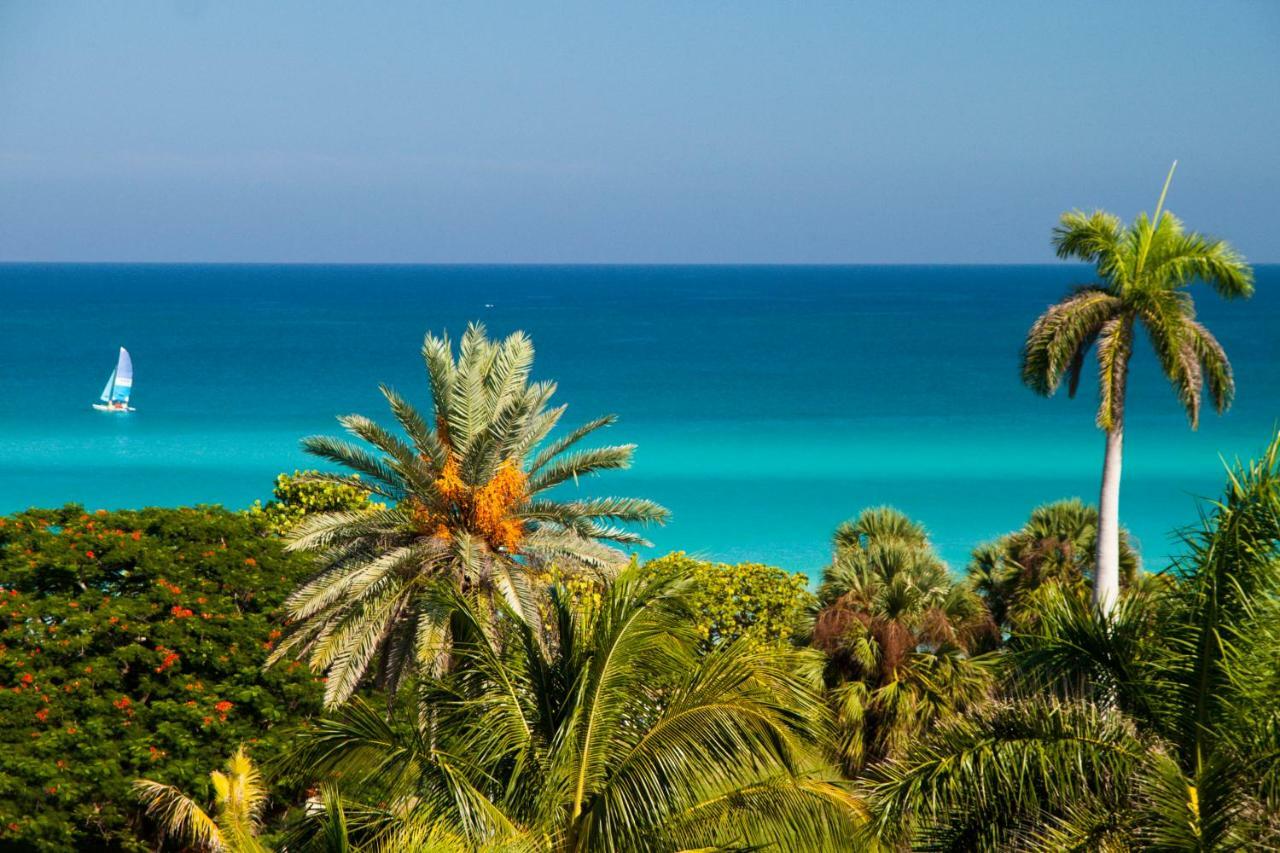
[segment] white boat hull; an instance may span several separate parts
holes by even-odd
[[[122,413],[132,412],[136,411],[133,407],[107,404],[92,404],[92,408],[96,410],[105,412]]]

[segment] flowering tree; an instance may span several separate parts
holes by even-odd
[[[126,849],[148,849],[139,836],[149,833],[129,783],[142,775],[204,796],[208,784],[207,769],[245,741],[264,761],[279,751],[280,739],[272,726],[316,711],[321,690],[306,668],[284,666],[263,672],[264,661],[279,636],[277,607],[307,569],[301,559],[284,554],[276,538],[261,535],[255,522],[246,516],[208,507],[86,514],[77,506],[51,511],[31,511],[0,518],[0,829],[0,849],[12,843],[40,850],[82,849],[102,845]]]

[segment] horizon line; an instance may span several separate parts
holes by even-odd
[[[30,260],[0,259],[0,266],[182,266],[339,267],[514,267],[575,268],[635,267],[664,268],[824,268],[874,267],[1057,267],[1090,266],[1084,262],[1070,262],[1061,260],[1029,261],[892,261],[886,262],[864,261],[716,261],[702,262],[660,261],[424,261],[269,261],[247,260],[218,261],[198,260]],[[1248,261],[1251,267],[1280,265],[1280,260]]]

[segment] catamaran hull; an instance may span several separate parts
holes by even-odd
[[[122,413],[133,412],[137,410],[133,407],[123,406],[125,407],[103,404],[92,404],[92,408],[96,410],[105,412]]]

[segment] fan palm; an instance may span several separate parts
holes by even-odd
[[[1168,573],[1163,584],[1147,584],[1122,597],[1110,617],[1062,590],[1048,597],[1037,624],[1013,657],[1020,691],[963,719],[950,721],[898,760],[881,766],[874,797],[878,825],[887,839],[900,841],[914,826],[916,846],[932,849],[1119,849],[1200,850],[1274,849],[1280,842],[1280,665],[1275,650],[1280,639],[1280,439],[1278,435],[1261,459],[1233,470],[1224,495],[1189,539],[1192,554]]]
[[[1076,499],[1058,501],[1036,507],[1022,528],[974,549],[968,569],[969,583],[986,603],[997,626],[1003,631],[1017,633],[1025,629],[1036,619],[1041,589],[1048,585],[1057,585],[1087,595],[1095,569],[1098,528],[1098,510]],[[1138,555],[1131,545],[1127,531],[1122,529],[1120,535],[1120,581],[1123,589],[1133,585],[1139,569]]]
[[[1119,499],[1127,376],[1137,325],[1146,329],[1163,370],[1185,408],[1193,430],[1198,424],[1204,386],[1219,414],[1230,405],[1234,391],[1232,370],[1223,347],[1196,318],[1194,304],[1186,288],[1195,281],[1204,281],[1224,298],[1247,297],[1254,291],[1252,271],[1239,254],[1225,242],[1186,231],[1176,216],[1162,209],[1172,175],[1171,169],[1152,218],[1141,213],[1130,226],[1104,211],[1065,213],[1055,231],[1053,241],[1059,258],[1083,260],[1095,265],[1098,282],[1079,288],[1039,317],[1028,332],[1022,356],[1022,381],[1039,394],[1052,395],[1066,379],[1069,396],[1076,394],[1086,353],[1097,343],[1100,395],[1097,425],[1107,434],[1101,490],[1094,601],[1105,614],[1111,610],[1118,594],[1120,566]]]
[[[617,497],[559,500],[548,495],[553,489],[604,470],[629,467],[635,445],[577,449],[583,439],[614,422],[613,415],[598,418],[547,441],[567,407],[550,405],[556,385],[529,380],[534,354],[530,339],[518,332],[499,342],[487,339],[483,326],[472,324],[463,335],[456,358],[449,337],[426,336],[423,349],[434,409],[429,419],[392,389],[381,388],[404,437],[358,415],[342,416],[339,423],[369,447],[328,437],[305,438],[306,451],[347,468],[350,473],[316,474],[312,477],[346,484],[389,504],[367,510],[320,513],[306,518],[292,531],[290,549],[316,553],[320,570],[286,601],[290,630],[271,658],[303,654],[315,671],[327,671],[325,702],[331,707],[349,698],[376,660],[379,684],[392,696],[408,671],[443,666],[441,638],[448,633],[448,615],[436,608],[429,590],[440,583],[480,598],[499,598],[532,619],[529,570],[554,563],[561,572],[614,570],[625,558],[615,546],[648,544],[625,523],[664,523],[668,512],[651,501]]]
[[[226,763],[226,772],[212,771],[210,777],[215,793],[214,813],[212,817],[192,799],[172,786],[145,779],[135,780],[134,785],[136,794],[145,805],[148,814],[156,820],[164,834],[196,849],[230,853],[266,853],[267,849],[258,839],[261,818],[268,796],[266,787],[256,766],[241,745]]]
[[[990,683],[985,659],[972,656],[992,638],[992,625],[980,600],[967,587],[952,580],[945,563],[934,553],[924,528],[893,508],[866,509],[857,519],[842,524],[835,533],[835,559],[823,574],[812,643],[827,654],[827,677],[839,724],[839,750],[846,772],[854,775],[868,763],[895,752],[933,721],[985,695]]]
[[[450,604],[461,617],[452,652],[462,662],[453,671],[421,682],[419,721],[414,726],[398,726],[358,700],[308,734],[298,762],[314,771],[340,773],[353,798],[348,814],[353,835],[379,840],[388,849],[414,849],[419,837],[447,837],[462,850],[548,851],[734,849],[769,845],[802,851],[847,847],[864,819],[859,805],[817,757],[828,723],[813,653],[735,641],[699,655],[697,635],[683,599],[685,580],[629,569],[594,595],[574,599],[558,585],[548,592],[548,616],[541,631],[510,610],[494,629],[471,601],[457,599]]]

